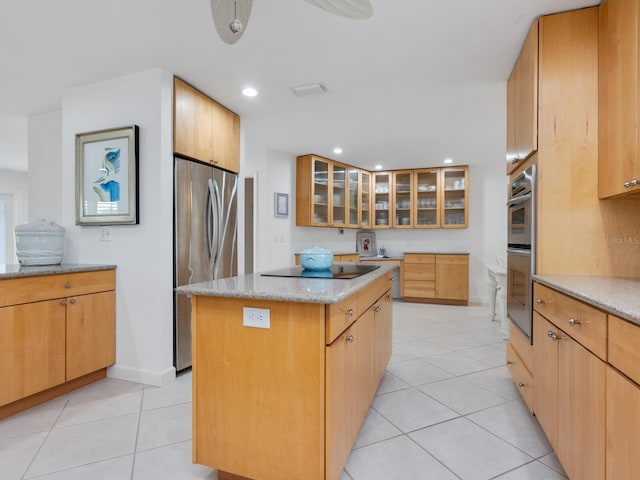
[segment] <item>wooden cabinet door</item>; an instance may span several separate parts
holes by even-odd
[[[213,139],[212,135],[213,129],[211,103],[206,96],[191,86],[174,77],[174,152],[206,162],[211,162],[213,158]]]
[[[115,360],[115,291],[110,291],[94,294],[71,297],[66,299],[67,312],[66,327],[66,381],[71,380],[114,364]]]
[[[606,367],[606,480],[629,479],[635,479],[640,478],[640,456],[637,451],[637,447],[640,443],[640,387],[625,377],[612,367]]]
[[[604,198],[639,191],[638,178],[638,128],[637,119],[639,111],[638,44],[638,0],[603,0],[599,7],[599,118],[598,127],[599,197]],[[636,179],[635,186],[630,184]]]
[[[414,228],[439,228],[441,221],[439,204],[440,190],[440,176],[438,167],[431,169],[414,170],[414,194],[413,198],[414,214],[413,222]]]
[[[209,161],[216,166],[237,173],[240,171],[240,117],[236,114],[228,109],[207,97],[207,102],[209,106],[211,118],[211,132],[208,137],[212,139],[211,157]]]
[[[415,206],[413,202],[414,195],[413,192],[414,187],[413,183],[414,179],[413,171],[393,171],[393,186],[394,198],[392,203],[393,209],[391,212],[391,221],[394,228],[413,228],[414,208]]]
[[[468,301],[469,281],[468,255],[437,255],[436,259],[435,274],[436,278],[435,282],[436,298],[447,300],[451,300]]]
[[[557,333],[563,337],[557,341],[559,350],[558,363],[559,367],[558,382],[559,387],[558,446],[556,453],[569,477],[584,480],[600,480],[604,478],[605,470],[605,363],[565,334],[561,329]]]
[[[372,186],[371,173],[363,171],[361,171],[360,194],[360,206],[361,210],[360,215],[360,223],[362,227],[366,228],[370,226],[372,222],[371,215],[371,190]]]
[[[392,172],[373,172],[373,184],[372,203],[374,215],[374,220],[373,227],[378,228],[390,228],[392,222],[391,217],[393,197],[393,177]]]
[[[392,298],[391,291],[387,291],[376,303],[373,307],[374,314],[375,346],[374,371],[374,381],[376,388],[383,376],[391,356],[392,350]]]
[[[345,165],[332,162],[331,165],[330,200],[331,208],[330,225],[337,227],[345,227],[347,219],[348,189],[347,174],[347,166]]]
[[[0,390],[0,405],[4,405],[19,399],[47,389],[65,382],[65,309],[58,299],[0,308],[0,376],[2,383]]]
[[[536,20],[531,27],[519,56],[517,92],[517,135],[518,157],[523,160],[527,158],[538,149],[538,134],[537,130],[538,124],[538,45],[538,21]]]
[[[518,159],[517,136],[517,99],[518,61],[514,66],[507,83],[507,134],[506,157],[506,172],[508,176],[517,166]]]
[[[360,402],[356,401],[359,392],[358,373],[358,362],[359,356],[356,341],[358,337],[358,322],[356,322],[336,338],[332,344],[326,347],[326,440],[325,468],[327,480],[339,480],[354,441],[358,433],[359,424],[355,421]]]
[[[357,336],[355,341],[358,352],[358,371],[353,380],[358,383],[357,405],[354,419],[356,422],[355,428],[357,433],[365,417],[374,395],[377,387],[375,376],[375,306],[371,306],[358,320]]]
[[[467,191],[468,183],[468,167],[453,167],[441,169],[441,186],[439,204],[441,209],[440,218],[442,228],[467,228],[468,224],[468,195]]]
[[[558,329],[535,311],[533,317],[533,341],[534,347],[533,354],[535,378],[534,401],[535,414],[547,437],[556,452],[558,451],[558,401],[559,397],[558,388],[558,344],[549,337],[548,332],[557,333]]]

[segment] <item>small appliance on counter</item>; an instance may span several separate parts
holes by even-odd
[[[16,226],[14,228],[16,244],[16,252],[18,259],[20,265],[31,266],[58,265],[62,263],[64,254],[64,247],[65,229],[52,220],[40,219],[36,219],[35,221]]]
[[[300,252],[300,264],[305,270],[316,271],[328,270],[333,265],[333,253],[329,250],[319,247],[313,247],[311,248],[305,249]]]

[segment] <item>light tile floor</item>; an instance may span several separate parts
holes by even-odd
[[[498,323],[489,321],[488,310],[485,306],[455,307],[394,302],[394,347],[393,356],[349,458],[341,480],[446,480],[450,479],[479,480],[554,480],[566,478],[535,418],[530,415],[511,380],[505,365],[505,344],[500,337]],[[0,480],[40,479],[45,480],[161,480],[218,479],[215,470],[191,463],[191,374],[186,373],[167,386],[158,388],[111,379],[101,381],[0,422]]]

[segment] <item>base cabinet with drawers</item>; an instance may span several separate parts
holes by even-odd
[[[533,346],[528,346],[517,338],[517,330],[511,326],[510,341],[507,347],[507,363],[514,381],[518,385],[524,399],[537,418],[569,478],[592,480],[602,479],[611,480],[640,478],[640,458],[636,452],[640,434],[640,325],[622,319],[537,281],[533,285],[534,310],[533,315]],[[528,371],[526,367],[530,351],[532,355],[533,371]]]
[[[86,376],[102,371],[101,376],[106,376],[106,367],[115,363],[115,270],[102,270],[30,277],[0,279],[0,376],[3,380],[3,387],[0,391],[0,418],[13,414],[66,392],[68,388],[95,380]]]
[[[459,305],[468,305],[469,279],[469,254],[410,253],[405,253],[403,260],[403,293],[406,301],[413,301],[429,303],[439,303]]]

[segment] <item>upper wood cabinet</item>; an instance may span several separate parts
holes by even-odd
[[[297,158],[296,183],[296,226],[329,226],[330,219],[331,199],[330,172],[331,160],[311,155],[307,155]]]
[[[640,193],[639,176],[640,164],[638,158],[640,153],[638,116],[640,112],[638,71],[640,67],[639,60],[639,0],[603,0],[599,8],[599,120],[598,124],[599,142],[598,152],[599,156],[599,198],[606,198],[631,193]]]
[[[174,152],[198,160],[209,163],[232,172],[239,172],[240,160],[240,117],[183,81],[174,77]]]
[[[536,19],[530,30],[507,83],[507,175],[513,171],[536,151],[538,147],[538,23]]]
[[[391,219],[395,228],[413,228],[414,208],[413,196],[414,186],[414,176],[412,170],[393,171],[393,188],[394,196],[392,204],[393,209],[391,213]]]
[[[296,189],[296,225],[347,228],[377,228],[381,229],[398,228],[468,228],[468,166],[371,172],[315,155],[309,154],[297,158]]]
[[[393,172],[373,172],[373,189],[372,200],[374,207],[374,221],[373,226],[376,228],[389,228],[391,225],[391,213],[393,210],[393,201],[394,197],[393,186]]]
[[[440,171],[442,184],[440,200],[441,215],[440,216],[442,228],[467,228],[468,224],[468,196],[467,192],[468,176],[468,166],[442,168]]]
[[[429,169],[414,170],[414,195],[413,199],[414,211],[414,217],[413,224],[415,228],[438,228],[441,222],[440,197],[440,169],[435,168]]]

